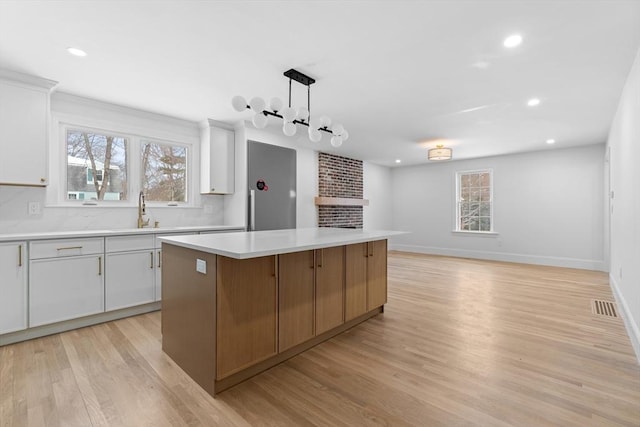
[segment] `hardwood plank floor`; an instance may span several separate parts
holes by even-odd
[[[607,275],[599,272],[420,255],[396,252],[389,255],[389,297],[384,313],[219,395],[215,400],[202,390],[161,351],[160,312],[146,314],[0,348],[0,426],[148,426],[282,425],[549,426],[640,426],[640,370],[621,320],[602,318],[591,314],[590,299],[612,300]]]

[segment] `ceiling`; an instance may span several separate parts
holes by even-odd
[[[281,74],[292,67],[316,79],[311,88],[311,110],[314,115],[324,114],[344,124],[351,136],[339,149],[332,148],[326,135],[320,143],[312,143],[300,128],[297,144],[385,165],[426,163],[426,148],[436,146],[438,140],[453,148],[454,158],[459,159],[600,143],[605,142],[624,84],[640,45],[640,1],[515,1],[106,1],[0,1],[0,67],[59,81],[57,90],[195,121],[209,118],[222,121],[250,120],[251,112],[236,113],[230,105],[233,95],[287,98],[289,80]],[[293,82],[293,106],[306,105],[306,87]],[[506,49],[502,43],[506,35],[520,33],[524,40],[518,48]],[[67,54],[66,47],[84,49],[89,55],[81,59]],[[527,99],[540,98],[540,106],[527,107]],[[273,118],[270,127],[277,128],[279,120]],[[551,137],[557,141],[551,146],[544,142]]]

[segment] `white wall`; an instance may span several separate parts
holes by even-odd
[[[369,163],[364,161],[363,166],[363,197],[369,200],[369,206],[363,207],[363,228],[368,229],[377,229],[388,230],[392,229],[392,205],[391,201],[392,187],[392,173],[390,168]]]
[[[637,356],[640,362],[640,165],[640,51],[639,51],[623,92],[618,109],[613,122],[608,141],[611,198],[609,199],[610,219],[610,282],[620,308],[622,308],[626,326]]]
[[[164,227],[187,225],[218,225],[223,223],[223,196],[199,196],[199,124],[62,93],[53,93],[51,101],[52,116],[50,133],[49,172],[50,184],[46,189],[38,188],[0,186],[0,234],[54,231],[133,228],[137,225],[137,200],[133,200],[126,206],[71,206],[62,204],[58,195],[64,185],[62,171],[64,156],[64,141],[61,141],[60,123],[65,123],[118,131],[132,134],[193,144],[190,161],[194,190],[190,197],[193,202],[193,207],[148,206],[147,210],[152,222],[156,220]],[[27,206],[29,201],[38,201],[42,208],[41,215],[27,216]],[[208,213],[203,212],[206,204]]]
[[[410,251],[467,257],[601,270],[605,268],[603,252],[603,178],[604,144],[568,149],[559,149],[512,155],[398,168],[392,171],[393,228],[412,232],[391,240],[391,248]],[[455,233],[455,177],[456,171],[493,168],[494,188],[494,228],[497,234],[486,235]]]

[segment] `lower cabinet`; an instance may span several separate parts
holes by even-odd
[[[126,235],[105,237],[106,266],[105,299],[105,310],[109,311],[152,302],[155,300],[156,254],[153,235]]]
[[[30,261],[29,326],[33,327],[99,313],[104,312],[104,296],[103,255],[88,255],[32,260]]]
[[[277,279],[278,269],[276,256],[270,256],[247,259],[236,259],[219,256],[217,257],[216,296],[216,379],[219,380],[277,354]]]
[[[347,245],[345,249],[345,259],[346,263],[345,274],[345,320],[348,321],[385,304],[387,300],[387,240],[380,240],[364,243]]]
[[[0,243],[0,334],[8,333],[22,330],[27,328],[27,305],[26,242],[15,242],[13,243]]]
[[[284,351],[344,323],[343,299],[344,285],[344,246],[334,247],[279,255],[279,276],[278,280],[279,298],[278,312],[279,316],[279,339],[278,346],[280,352]]]

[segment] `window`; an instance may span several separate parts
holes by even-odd
[[[492,202],[493,198],[492,191],[492,185],[493,183],[491,170],[480,170],[476,171],[458,172],[456,177],[457,199],[457,205],[456,209],[457,213],[457,231],[488,232],[493,231],[493,222],[492,218],[493,210]]]
[[[186,202],[187,186],[187,148],[183,146],[165,143],[160,143],[143,141],[141,146],[142,180],[142,188],[147,200],[152,201],[182,202]]]
[[[127,200],[127,150],[128,142],[127,138],[108,134],[82,130],[68,129],[66,133],[66,169],[67,173],[66,194],[66,200]]]

